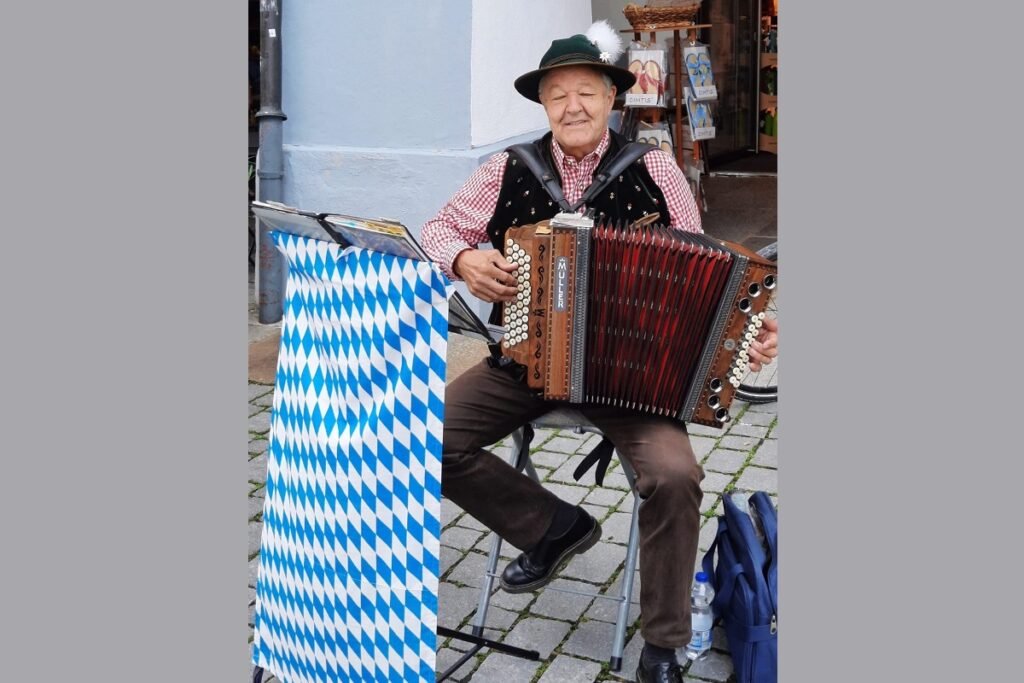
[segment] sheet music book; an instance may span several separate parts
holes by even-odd
[[[353,246],[421,261],[432,261],[407,228],[397,221],[386,219],[369,219],[334,213],[314,213],[276,202],[253,201],[251,205],[254,214],[273,228],[285,232],[324,241],[333,241],[345,246]],[[460,293],[455,291],[449,301],[449,331],[454,332],[490,343],[497,343],[505,330],[487,325],[474,313]]]

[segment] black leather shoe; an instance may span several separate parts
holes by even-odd
[[[552,538],[544,537],[531,552],[521,554],[506,567],[500,579],[502,589],[510,593],[521,593],[535,590],[549,583],[557,572],[569,561],[573,555],[580,554],[592,547],[601,538],[601,525],[582,508],[577,507],[577,518],[569,529],[560,536]]]
[[[652,664],[645,664],[642,657],[636,673],[636,679],[637,683],[683,683],[682,667],[677,662],[664,662]]]

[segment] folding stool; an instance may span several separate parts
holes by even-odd
[[[619,602],[618,615],[609,659],[610,669],[617,672],[621,669],[631,596],[638,555],[639,536],[638,529],[638,510],[642,502],[635,488],[635,473],[625,458],[619,458],[634,498],[625,562],[619,596],[602,595],[595,592],[584,592],[550,586],[543,588]],[[577,433],[587,432],[602,435],[601,431],[579,412],[568,408],[559,408],[532,421],[528,427],[521,428],[512,434],[515,449],[509,462],[518,470],[538,481],[539,477],[529,457],[532,429],[560,429],[571,428]],[[478,607],[472,623],[472,633],[479,636],[483,634],[490,598],[497,578],[502,540],[497,534],[493,535]]]

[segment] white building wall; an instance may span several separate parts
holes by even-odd
[[[476,148],[529,132],[547,128],[547,119],[540,105],[526,100],[513,87],[514,79],[536,67],[553,40],[584,32],[591,25],[591,0],[518,0],[514,2],[496,2],[492,0],[472,0],[470,90],[471,145]]]

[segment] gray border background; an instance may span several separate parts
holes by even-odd
[[[181,3],[27,3],[7,8],[0,51],[4,72],[3,200],[4,384],[0,616],[4,631],[0,675],[10,681],[241,681],[249,675],[246,625],[246,266],[245,205],[247,5],[191,0]]]
[[[1019,307],[999,294],[1019,290],[1021,139],[1019,81],[1020,4],[861,1],[840,4],[787,0],[780,9],[780,236],[786,306],[779,342],[786,375],[779,415],[786,415],[781,471],[780,682],[1006,681],[1020,676],[1013,650],[1019,647],[1020,573],[1008,558],[1018,556],[1020,511],[1019,414],[1012,377],[1020,376],[1016,337],[1000,323]]]
[[[2,675],[9,680],[238,681],[247,676],[245,450],[246,281],[243,262],[245,4],[190,2],[156,6],[127,2],[19,5],[0,44],[5,73],[4,225],[4,439],[0,513],[3,548],[0,612],[5,634]],[[782,336],[786,380],[780,409],[786,414],[780,632],[782,681],[988,681],[1012,673],[1021,604],[1017,566],[1020,481],[1015,306],[1020,255],[1020,99],[1015,92],[1021,12],[1017,3],[940,6],[932,3],[786,1],[781,30],[780,223],[787,305]]]

